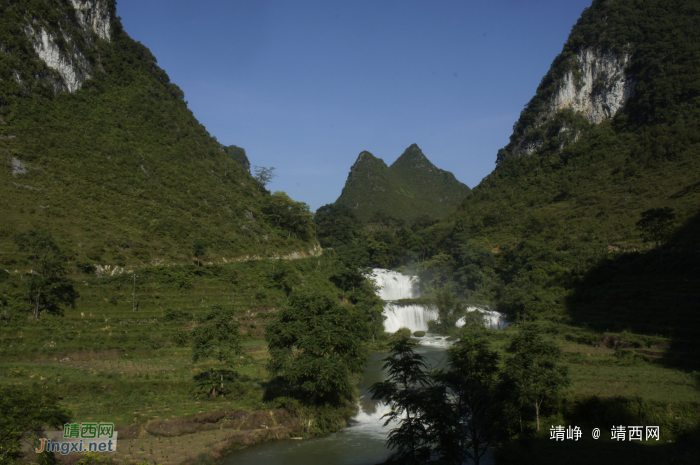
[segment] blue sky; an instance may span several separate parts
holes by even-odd
[[[494,169],[497,150],[506,145],[515,121],[566,40],[571,29],[590,0],[398,1],[263,1],[118,0],[117,11],[127,32],[150,49],[173,81],[182,88],[193,114],[221,143],[245,148],[252,165],[275,167],[277,176],[267,188],[285,191],[294,199],[308,203],[312,210],[336,200],[359,153],[365,149],[390,164],[415,142],[437,167],[453,172],[458,179],[472,188]]]

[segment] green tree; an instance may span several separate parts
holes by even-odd
[[[540,428],[540,409],[545,400],[556,397],[560,391],[569,386],[570,382],[567,367],[558,364],[562,353],[561,349],[556,343],[544,339],[537,326],[532,324],[522,325],[521,333],[514,337],[506,351],[510,355],[505,361],[506,375],[517,389],[512,393],[519,410],[528,404],[534,407],[538,432]]]
[[[201,265],[200,258],[206,254],[207,245],[207,241],[202,238],[195,238],[192,242],[192,252],[197,260],[198,265]]]
[[[270,220],[273,224],[287,234],[287,238],[293,236],[302,240],[309,240],[313,238],[315,230],[315,224],[313,221],[313,216],[307,204],[302,202],[297,202],[292,199],[284,192],[277,191],[263,200],[262,210],[266,218]]]
[[[673,230],[673,224],[676,215],[673,208],[668,207],[656,208],[642,212],[642,218],[635,225],[640,232],[644,242],[656,242],[657,249],[662,242],[666,241]]]
[[[20,456],[22,443],[27,442],[41,433],[42,427],[47,425],[53,428],[58,428],[71,420],[71,414],[69,410],[59,405],[58,398],[45,392],[24,387],[0,386],[0,465],[7,465],[16,463]]]
[[[439,393],[440,402],[430,409],[431,442],[435,444],[434,450],[445,463],[459,464],[464,463],[469,459],[478,465],[484,454],[508,437],[509,417],[505,393],[504,384],[501,380],[498,353],[490,350],[483,326],[471,326],[464,330],[460,341],[447,351],[449,369],[433,372],[434,387]]]
[[[435,307],[437,308],[439,321],[435,324],[435,330],[440,334],[448,334],[455,329],[455,324],[464,311],[466,306],[457,301],[449,288],[446,287],[441,290],[437,291],[435,295]]]
[[[387,442],[390,448],[398,450],[391,456],[390,461],[411,464],[425,463],[429,458],[431,450],[430,443],[426,395],[430,380],[428,369],[423,356],[414,352],[415,345],[407,338],[401,338],[390,343],[391,354],[384,359],[383,369],[387,371],[386,380],[373,384],[370,388],[372,398],[390,404],[392,410],[383,416],[386,420],[384,426],[399,419],[399,425],[390,431]]]
[[[273,178],[277,176],[277,175],[273,173],[275,167],[268,168],[259,166],[254,166],[253,172],[254,172],[253,178],[257,181],[259,186],[258,191],[261,187],[263,188],[269,184]]]
[[[367,333],[366,324],[352,307],[341,305],[330,296],[317,291],[302,290],[293,292],[277,315],[277,320],[267,325],[266,334],[270,355],[270,370],[273,375],[281,377],[290,387],[292,392],[308,403],[318,405],[341,405],[353,397],[354,387],[350,379],[351,374],[360,374],[365,369],[366,355],[361,344],[362,338]]]
[[[205,389],[210,397],[215,397],[226,392],[225,381],[232,381],[235,373],[229,369],[233,367],[235,357],[241,354],[241,337],[239,331],[239,324],[235,319],[235,313],[233,308],[219,305],[213,305],[208,313],[198,318],[197,325],[192,331],[192,339],[193,343],[192,358],[194,363],[212,358],[218,361],[218,366],[205,373],[198,375],[195,379],[201,387]],[[218,385],[213,382],[218,377]]]
[[[44,229],[31,229],[15,236],[15,242],[19,249],[27,255],[32,265],[32,270],[26,277],[25,283],[28,299],[32,306],[35,318],[38,319],[41,312],[60,313],[62,306],[74,307],[79,294],[74,288],[72,282],[66,277],[68,273],[67,266],[67,258],[49,232]]]

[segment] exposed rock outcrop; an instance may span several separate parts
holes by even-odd
[[[582,115],[592,123],[596,124],[613,117],[623,108],[627,99],[633,96],[636,81],[627,73],[626,67],[630,60],[629,53],[625,52],[618,56],[614,52],[592,47],[586,47],[579,50],[576,54],[575,66],[570,69],[559,79],[555,90],[550,96],[542,112],[538,115],[534,124],[527,128],[522,136],[516,140],[511,139],[509,154],[517,155],[534,153],[544,142],[541,136],[532,136],[533,132],[564,110],[572,110]],[[580,135],[577,130],[564,123],[557,129],[563,145],[577,141]]]
[[[25,24],[24,30],[39,58],[45,62],[48,67],[58,72],[60,79],[54,79],[54,91],[58,93],[63,91],[74,92],[80,88],[83,82],[91,77],[92,67],[85,55],[85,51],[76,46],[74,38],[62,30],[56,31],[48,31],[42,27],[36,29],[32,24]],[[88,47],[94,46],[94,36],[107,40],[111,40],[110,23],[110,16],[107,0],[71,0],[74,9],[77,22],[77,27],[81,32]],[[60,47],[59,42],[68,43],[70,47]]]
[[[624,105],[626,99],[632,96],[635,82],[625,74],[625,68],[630,56],[626,53],[619,57],[611,52],[603,52],[590,48],[586,48],[579,51],[577,58],[581,65],[579,69],[581,75],[577,77],[573,69],[567,72],[561,82],[561,86],[552,98],[550,115],[562,109],[567,108],[582,112],[591,122],[598,123],[615,115]]]

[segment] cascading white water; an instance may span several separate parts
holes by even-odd
[[[438,314],[437,310],[428,308],[422,305],[403,305],[390,302],[386,302],[383,313],[386,317],[384,324],[385,332],[393,333],[404,327],[409,328],[412,332],[419,331],[428,331],[428,321],[438,319]]]
[[[374,279],[380,287],[379,296],[382,300],[389,301],[395,301],[401,299],[408,299],[420,297],[420,293],[417,286],[418,280],[417,276],[408,276],[394,271],[383,269],[373,269]]]
[[[408,299],[420,297],[418,286],[418,277],[404,275],[394,271],[383,269],[373,269],[374,278],[380,288],[378,294],[380,298],[386,302],[383,313],[386,318],[384,324],[385,332],[392,333],[403,327],[409,328],[412,332],[428,330],[428,321],[438,320],[438,313],[436,309],[422,305],[408,304],[404,305],[394,302],[400,299]],[[502,329],[508,325],[503,314],[495,311],[474,307],[468,307],[467,312],[478,310],[484,314],[484,324],[492,329]],[[465,325],[465,318],[463,317],[456,322],[456,326],[461,327]]]
[[[495,311],[474,307],[468,307],[466,312],[472,312],[476,310],[480,311],[483,315],[484,320],[484,324],[491,329],[499,330],[504,328],[510,324],[506,322],[505,316],[500,313]],[[456,326],[461,327],[465,325],[465,316],[456,321]]]
[[[394,271],[383,269],[373,269],[374,278],[380,288],[378,293],[380,298],[386,302],[383,313],[385,317],[384,327],[386,332],[393,333],[404,326],[412,331],[428,331],[428,321],[437,319],[437,311],[422,305],[404,305],[394,302],[400,299],[407,299],[420,297],[420,293],[417,286],[418,280],[417,276],[408,276]]]

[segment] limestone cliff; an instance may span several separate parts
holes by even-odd
[[[84,81],[93,77],[95,66],[100,66],[93,52],[98,40],[111,41],[111,14],[114,4],[112,0],[72,0],[55,9],[55,17],[48,19],[40,15],[29,6],[23,12],[19,26],[29,42],[29,55],[32,51],[36,54],[32,59],[42,61],[50,71],[46,73],[36,69],[24,73],[16,68],[13,73],[14,78],[20,86],[27,80],[39,78],[51,86],[54,93],[65,92],[74,92],[80,88]],[[9,52],[21,53],[16,46],[8,45]]]
[[[625,51],[619,55],[612,51],[593,46],[580,48],[568,60],[568,69],[559,76],[546,97],[543,106],[540,101],[539,109],[534,116],[529,114],[531,121],[525,127],[521,123],[520,132],[511,137],[511,142],[504,153],[499,154],[499,158],[505,155],[533,154],[544,142],[546,134],[538,129],[555,118],[563,112],[573,113],[583,117],[593,124],[597,124],[616,115],[624,106],[627,99],[633,96],[635,81],[628,73],[626,68],[630,58],[629,52]],[[565,117],[555,129],[562,146],[579,139],[580,130],[567,123]],[[532,101],[527,107],[535,107]],[[532,99],[541,99],[541,94]]]

